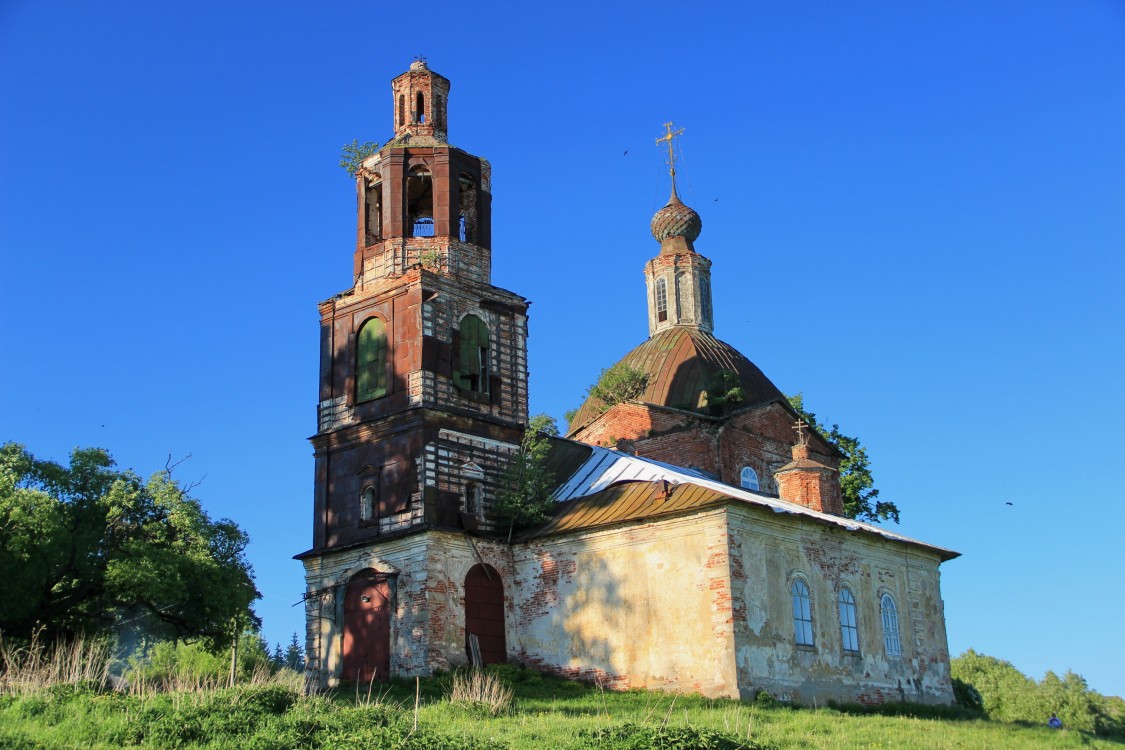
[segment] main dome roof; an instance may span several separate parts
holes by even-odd
[[[644,403],[711,414],[708,404],[709,392],[719,387],[729,388],[733,383],[722,383],[723,373],[734,373],[743,393],[739,405],[746,406],[785,398],[780,390],[747,358],[731,346],[696,328],[676,326],[659,332],[627,354],[620,362],[648,375],[648,385],[644,393],[635,400]],[[594,420],[603,410],[602,401],[590,396],[576,414],[568,428],[570,433]]]

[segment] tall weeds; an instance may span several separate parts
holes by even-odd
[[[5,639],[0,633],[0,695],[14,695],[41,691],[59,685],[89,685],[102,690],[110,681],[111,650],[107,642],[79,636],[71,640],[47,644],[40,639],[41,631],[36,631],[25,645]]]
[[[508,712],[512,704],[513,690],[496,676],[486,671],[474,668],[466,671],[458,671],[453,675],[451,691],[449,698],[451,704],[464,706],[480,710],[490,715],[495,716]]]

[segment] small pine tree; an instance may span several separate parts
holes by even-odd
[[[304,651],[299,642],[298,637],[298,633],[293,632],[290,644],[287,647],[284,656],[284,666],[287,668],[297,672],[303,672],[305,664]]]
[[[285,667],[285,656],[280,643],[276,643],[270,659],[272,666],[275,671]]]

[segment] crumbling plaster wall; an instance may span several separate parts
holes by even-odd
[[[426,590],[429,573],[430,534],[420,534],[382,541],[379,545],[340,551],[304,559],[306,586],[306,669],[310,681],[321,687],[336,685],[341,676],[345,589],[354,575],[368,568],[389,575],[392,609],[390,627],[392,675],[426,674],[428,665],[428,630],[429,611]]]
[[[511,607],[516,640],[509,640],[509,655],[528,666],[572,678],[592,680],[616,689],[641,688],[696,692],[709,696],[737,696],[726,527],[721,509],[668,520],[581,532],[522,544],[515,549],[516,584]]]
[[[730,553],[738,686],[742,698],[751,698],[764,689],[780,699],[809,705],[831,699],[844,702],[879,703],[889,700],[948,704],[953,700],[937,556],[924,550],[862,534],[813,525],[798,518],[754,508],[730,506]],[[790,585],[799,576],[810,586],[815,644],[811,647],[796,646]],[[855,596],[860,646],[858,654],[843,651],[837,597],[841,586],[847,586]],[[879,599],[884,592],[891,594],[897,604],[902,656],[886,654]]]
[[[353,576],[368,568],[388,574],[391,582],[391,676],[427,675],[436,670],[448,670],[468,663],[465,642],[465,611],[464,582],[470,568],[482,562],[494,567],[504,583],[506,607],[506,637],[510,653],[519,636],[514,632],[514,572],[512,550],[506,544],[468,536],[459,532],[430,531],[405,537],[379,541],[367,547],[306,559],[307,623],[306,646],[308,674],[321,686],[337,685],[341,676],[344,614],[343,607],[345,589]]]

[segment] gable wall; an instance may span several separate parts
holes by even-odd
[[[809,523],[792,516],[731,505],[730,520],[732,591],[739,688],[742,698],[751,698],[764,689],[779,698],[809,705],[831,699],[846,702],[877,703],[888,701],[952,703],[948,650],[937,557],[918,548]],[[812,648],[796,646],[790,586],[796,575],[804,579],[810,588],[815,642]],[[855,596],[860,644],[858,655],[843,651],[837,602],[838,590],[845,584]],[[891,593],[897,604],[902,657],[889,657],[885,649],[879,600],[883,592]]]

